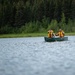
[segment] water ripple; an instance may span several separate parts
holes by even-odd
[[[45,42],[43,37],[38,37],[22,38],[10,38],[0,39],[0,75],[57,75],[55,74],[60,75],[75,75],[75,70],[74,72],[75,66],[75,36],[67,36],[69,37],[69,41],[57,42]]]

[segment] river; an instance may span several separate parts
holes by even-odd
[[[33,37],[17,38],[0,38],[0,75],[75,75],[75,36],[68,36],[69,41],[55,42],[45,42],[43,37]]]

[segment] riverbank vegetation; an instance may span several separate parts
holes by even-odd
[[[61,27],[66,33],[74,33],[75,31],[75,0],[0,0],[0,34],[9,34],[7,35],[11,34],[12,37],[14,33],[15,34],[21,34],[20,36],[24,36],[22,35],[25,34],[28,36],[32,36],[27,34],[32,33],[33,33],[32,35],[36,33],[46,33],[49,29],[53,29],[56,33]],[[16,36],[18,35],[14,35]]]
[[[43,33],[30,33],[18,34],[0,34],[0,38],[20,38],[23,37],[21,38],[25,37],[23,38],[28,37],[42,37],[47,36],[47,32]],[[75,33],[65,33],[65,36],[75,36]]]

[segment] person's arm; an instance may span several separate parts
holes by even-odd
[[[54,34],[57,36],[58,36],[59,33]]]
[[[64,31],[62,31],[63,35],[65,35]]]

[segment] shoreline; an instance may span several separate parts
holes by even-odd
[[[47,36],[47,33],[26,33],[22,34],[0,34],[0,38],[14,38],[27,37],[42,37]],[[65,33],[65,36],[75,36],[75,33]]]

